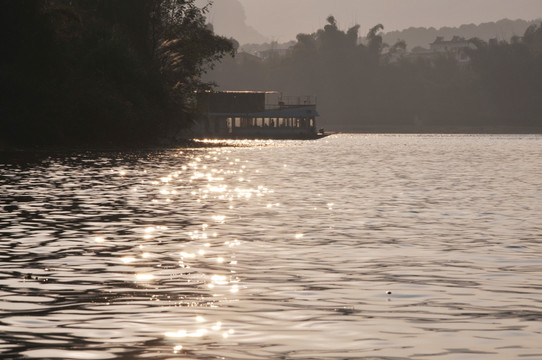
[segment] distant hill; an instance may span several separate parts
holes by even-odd
[[[399,40],[406,41],[409,51],[415,47],[422,47],[427,48],[431,42],[435,40],[437,36],[441,36],[445,39],[450,39],[455,35],[467,38],[477,37],[486,41],[493,38],[500,40],[508,40],[515,35],[522,36],[527,28],[531,25],[540,23],[542,19],[532,20],[533,21],[503,19],[496,22],[483,23],[478,25],[473,24],[463,25],[456,27],[443,27],[439,29],[418,27],[413,27],[400,31],[394,31],[388,32],[383,35],[383,41],[391,46]]]
[[[250,43],[260,43],[269,42],[269,38],[263,35],[251,26],[247,25],[245,11],[242,4],[237,0],[221,0],[212,2],[207,18],[208,22],[211,23],[216,34],[228,37],[232,37],[241,44]],[[197,4],[200,6],[204,6],[209,0],[197,0]]]
[[[496,22],[483,23],[478,25],[472,24],[467,24],[456,27],[443,27],[438,29],[434,28],[414,27],[399,31],[393,31],[382,34],[384,42],[391,46],[399,40],[405,40],[409,51],[416,47],[428,48],[430,44],[440,35],[445,39],[450,39],[455,36],[459,36],[468,39],[475,37],[479,38],[485,41],[495,38],[508,41],[514,36],[522,36],[527,28],[532,25],[541,23],[542,19],[528,21],[519,19],[515,20],[503,19]],[[258,52],[273,49],[286,49],[296,44],[294,40],[286,43],[268,42],[259,41],[255,43],[243,43],[238,51],[253,54]],[[366,35],[360,29],[360,35]]]

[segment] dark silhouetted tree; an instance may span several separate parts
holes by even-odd
[[[199,9],[193,0],[5,0],[0,3],[1,28],[3,47],[8,50],[0,59],[0,79],[6,95],[0,102],[2,114],[1,142],[30,145],[45,144],[133,144],[154,141],[190,124],[189,102],[195,90],[208,87],[201,79],[201,75],[225,54],[234,52],[232,41],[215,35],[205,23],[206,8]]]

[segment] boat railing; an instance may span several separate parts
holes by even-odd
[[[279,100],[275,103],[271,103],[265,104],[266,110],[272,110],[288,108],[311,107],[316,107],[316,97],[312,96],[283,96],[277,99]]]

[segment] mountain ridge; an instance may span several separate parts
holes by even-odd
[[[459,36],[467,38],[479,38],[485,41],[495,38],[508,41],[514,36],[521,36],[529,26],[542,22],[542,17],[534,20],[528,20],[518,19],[514,20],[508,19],[503,19],[493,22],[486,22],[478,24],[463,24],[456,27],[449,27],[447,26],[439,28],[431,27],[410,27],[406,29],[387,32],[383,33],[383,41],[391,46],[399,40],[404,40],[410,50],[416,47],[427,47],[439,36],[449,39],[455,36]]]

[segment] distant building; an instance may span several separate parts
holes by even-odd
[[[454,56],[459,63],[466,63],[470,61],[466,49],[475,49],[475,46],[468,40],[462,37],[455,36],[450,40],[444,40],[444,37],[439,36],[430,44],[430,48],[428,49],[420,47],[415,47],[411,52],[407,54],[407,58],[414,59],[419,59],[423,58],[431,60],[441,55],[446,55],[446,54]]]
[[[440,36],[435,39],[435,41],[430,44],[430,50],[435,54],[453,54],[459,62],[467,62],[470,60],[465,50],[468,49],[473,49],[475,48],[474,44],[473,44],[464,38],[459,36],[455,36],[450,40],[445,40]]]

